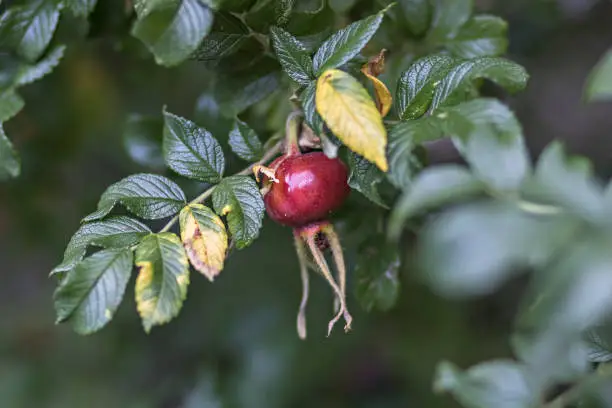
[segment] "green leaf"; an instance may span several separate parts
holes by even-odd
[[[431,22],[432,14],[432,6],[430,0],[399,0],[398,2],[404,18],[406,20],[407,26],[411,33],[416,35],[420,35],[427,31]]]
[[[8,90],[0,94],[0,123],[7,121],[21,111],[25,104],[23,99],[13,90]]]
[[[457,105],[479,97],[480,95],[480,89],[479,89],[484,82],[483,80],[477,80],[473,81],[468,81],[459,86],[440,106],[445,107]],[[436,109],[435,105],[432,110]]]
[[[387,154],[389,165],[389,171],[387,175],[388,180],[395,186],[400,189],[406,188],[410,185],[412,178],[416,172],[422,168],[422,164],[415,153],[415,148],[422,143],[428,141],[438,139],[444,135],[436,118],[428,117],[423,117],[419,119],[403,122],[393,127],[388,134],[388,143]]]
[[[450,134],[462,136],[462,140],[457,138],[455,142],[462,154],[473,170],[492,189],[503,193],[517,191],[531,171],[530,159],[524,141],[520,124],[512,112],[504,105],[495,99],[476,99],[446,110],[452,114],[462,115],[474,125],[473,130],[466,134],[456,131],[450,126],[445,127]]]
[[[313,68],[317,76],[321,75],[326,70],[338,67],[346,63],[358,54],[374,35],[379,27],[383,17],[383,13],[378,13],[365,19],[357,21],[342,29],[336,32],[323,43],[317,51],[313,59]]]
[[[141,317],[144,329],[148,334],[153,326],[165,324],[178,315],[187,294],[187,288],[189,284],[189,265],[187,257],[181,242],[177,235],[167,232],[149,235],[143,239],[136,249],[135,254],[135,262],[138,272],[135,288],[135,294],[138,311]]]
[[[295,5],[296,0],[275,0],[275,13],[276,23],[281,26],[285,25],[289,19]]]
[[[60,11],[62,4],[52,0],[33,0],[22,5],[10,8],[3,14],[0,20],[0,46],[7,46],[13,49],[21,56],[30,62],[34,62],[42,55],[52,39],[59,19]]]
[[[299,1],[295,2],[293,10],[285,29],[294,35],[303,36],[322,32],[326,31],[326,27],[333,24],[334,12],[331,8],[328,0],[308,0],[304,1]]]
[[[585,92],[587,100],[591,101],[610,100],[612,99],[612,49],[606,53],[591,72],[587,81]]]
[[[253,36],[249,34],[243,37],[237,37],[241,34],[234,34],[218,33],[210,37],[209,34],[202,43],[202,47],[191,56],[203,62],[202,67],[209,70],[214,70],[218,77],[216,84],[209,84],[219,86],[221,85],[226,86],[225,79],[230,80],[237,79],[244,75],[254,76],[251,71],[256,68],[258,62],[266,59],[270,59],[274,56],[268,51],[261,36]],[[226,48],[221,49],[216,47],[224,47],[226,40],[230,45]],[[212,44],[206,41],[211,38]],[[207,44],[209,44],[211,48],[207,48]],[[278,63],[273,60],[278,67]]]
[[[578,167],[566,155],[563,145],[559,142],[552,142],[542,153],[535,168],[535,175],[528,187],[530,195],[547,203],[559,205],[566,210],[579,216],[599,226],[601,222],[607,222],[608,218],[603,195],[603,187],[595,180],[591,178],[589,173],[585,173],[582,163],[578,162]]]
[[[335,14],[329,5],[329,1],[325,0],[314,0],[310,1],[297,1],[285,29],[289,32],[296,36],[307,49],[311,53],[315,51],[322,41],[330,35],[335,19]]]
[[[17,85],[24,85],[29,84],[40,79],[53,71],[53,70],[59,63],[63,56],[66,47],[63,45],[59,45],[50,50],[44,58],[34,65],[25,65],[20,67],[17,79]]]
[[[604,322],[612,312],[612,298],[609,291],[612,286],[612,254],[609,250],[610,238],[593,231],[588,234],[584,234],[577,240],[575,232],[565,243],[564,251],[557,254],[554,263],[540,272],[533,281],[519,316],[517,326],[527,328],[546,328],[557,332],[562,331],[568,334],[581,334],[586,330]],[[575,231],[580,227],[575,223]]]
[[[549,325],[548,321],[543,321],[539,327],[532,327],[526,330],[518,326],[511,340],[514,353],[530,369],[532,382],[538,384],[571,383],[578,380],[590,370],[590,364],[588,358],[588,346],[582,339],[580,333]]]
[[[490,127],[481,126],[471,134],[462,152],[464,157],[468,162],[475,173],[493,190],[504,193],[517,191],[530,172],[530,164],[528,154],[522,135],[501,135]]]
[[[237,52],[248,37],[249,33],[248,28],[243,22],[229,13],[220,12],[215,14],[215,20],[211,31],[200,44],[192,56],[194,58],[201,61],[218,60],[233,54]]]
[[[452,67],[456,65],[457,61],[452,57],[445,55],[431,55],[422,58],[414,62],[401,76],[398,82],[397,91],[396,102],[400,119],[414,119],[423,115],[427,110],[431,102],[435,88],[448,73]]]
[[[492,186],[504,189],[509,186],[516,188],[530,168],[524,150],[521,127],[511,111],[496,99],[480,98],[440,109],[435,114],[415,120],[407,120],[393,127],[389,133],[388,158],[390,165],[389,179],[397,188],[404,188],[409,185],[413,174],[420,166],[414,154],[415,147],[422,143],[446,136],[454,136],[456,143],[466,158],[476,170],[478,175]],[[506,172],[502,167],[489,174],[490,164],[488,153],[481,155],[483,147],[494,149],[498,157],[512,162],[511,171]],[[462,145],[462,141],[468,141],[476,129],[487,125],[496,131],[497,140],[485,140],[475,139],[470,145],[470,149]]]
[[[304,85],[308,85],[314,77],[312,70],[312,60],[309,54],[301,43],[297,39],[287,32],[280,28],[276,27],[272,27],[270,31],[272,44],[281,65],[289,77],[299,84]]]
[[[185,204],[186,198],[179,186],[171,180],[163,176],[152,174],[136,174],[127,177],[112,185],[103,193],[98,203],[97,210],[85,217],[83,221],[87,222],[103,218],[110,212],[117,203],[121,203],[131,212],[145,219],[158,219],[167,217],[178,213]]]
[[[227,217],[229,230],[238,249],[244,248],[251,244],[259,234],[263,219],[265,209],[263,200],[257,184],[250,177],[244,176],[232,176],[222,180],[216,187],[213,193],[212,200],[214,209],[219,215]]]
[[[138,18],[142,18],[158,9],[166,7],[167,8],[174,7],[179,4],[181,0],[133,0],[133,6]]]
[[[487,56],[499,56],[505,53],[508,47],[507,30],[507,25],[506,21],[498,17],[489,15],[477,15],[470,19],[459,31],[456,36],[445,42],[445,47],[452,53],[460,57],[468,59]]]
[[[302,109],[304,113],[306,124],[317,134],[321,134],[323,131],[323,120],[320,116],[316,109],[316,81],[312,81],[303,91],[300,96],[300,101],[302,105]]]
[[[54,300],[58,323],[67,321],[71,322],[76,332],[83,334],[90,334],[104,327],[112,318],[122,300],[132,269],[133,258],[131,249],[125,248],[123,249],[108,249],[97,252],[80,263],[61,282],[54,295]]]
[[[290,19],[295,13],[293,12],[300,8],[301,3],[318,3],[318,0],[309,0],[297,2],[296,0],[258,0],[246,15],[246,22],[249,27],[256,32],[264,34],[268,33],[272,25],[283,27],[287,26]]]
[[[13,56],[7,52],[0,52],[0,66],[3,69],[0,69],[0,92],[3,92],[9,90],[15,86],[16,79],[18,75],[20,67],[23,63],[18,59]]]
[[[476,128],[484,126],[489,126],[499,133],[500,137],[510,141],[517,136],[522,137],[522,130],[520,124],[511,110],[497,99],[487,98],[479,98],[441,109],[433,115],[437,119],[447,135],[451,135],[462,141],[467,140]]]
[[[331,9],[335,12],[339,14],[347,13],[348,12],[354,7],[357,0],[329,0],[329,4]]]
[[[127,119],[123,134],[123,140],[125,148],[132,160],[141,165],[160,170],[165,168],[166,164],[163,155],[162,149],[164,124],[161,118],[150,116],[145,116],[138,114],[130,114]]]
[[[89,246],[96,246],[104,248],[126,248],[136,243],[145,235],[151,232],[147,226],[139,221],[125,216],[117,216],[96,222],[86,223],[81,226],[71,238],[64,253],[63,261],[51,271],[51,275],[61,272],[66,272],[74,268],[84,257]]]
[[[591,362],[602,363],[606,363],[612,361],[612,328],[609,320],[604,324],[599,325],[589,330],[585,335],[586,340],[589,347],[589,359]]]
[[[218,0],[219,6],[216,8],[237,13],[246,12],[255,2],[255,0]]]
[[[384,178],[384,173],[373,164],[362,157],[351,151],[348,156],[348,161],[350,172],[348,182],[350,187],[362,193],[367,198],[374,203],[384,208],[388,208],[380,196],[377,186]]]
[[[229,145],[234,153],[244,160],[251,162],[259,160],[263,154],[263,148],[262,144],[254,130],[253,130],[245,123],[239,120],[236,120],[233,128],[229,135]]]
[[[200,95],[197,100],[193,115],[194,121],[199,125],[210,131],[214,135],[226,135],[230,132],[235,118],[229,118],[225,116],[217,100],[212,93],[209,91]]]
[[[463,167],[457,165],[441,165],[425,169],[416,177],[411,186],[404,191],[394,208],[389,220],[388,233],[392,239],[398,239],[406,219],[440,206],[452,203],[482,194],[485,190],[484,183]]]
[[[10,178],[14,178],[19,176],[21,171],[21,166],[20,159],[12,144],[6,135],[0,121],[0,180],[6,180]]]
[[[612,311],[612,304],[608,289],[612,284],[609,272],[612,265],[612,257],[609,252],[610,237],[599,234],[594,230],[581,232],[585,225],[575,221],[573,234],[565,237],[565,246],[557,252],[554,261],[535,275],[527,292],[528,296],[523,300],[516,324],[518,332],[513,339],[513,347],[520,358],[533,367],[534,379],[544,383],[553,383],[557,382],[570,383],[578,380],[592,369],[589,358],[606,359],[605,344],[601,343],[602,337],[590,338],[599,344],[585,343],[585,331],[590,329],[592,334],[596,333],[606,336],[605,329]]]
[[[520,272],[522,266],[542,266],[574,235],[575,221],[570,219],[551,217],[536,217],[520,210],[514,204],[499,201],[465,204],[447,212],[436,218],[423,232],[420,239],[419,264],[423,272],[423,276],[435,291],[447,297],[458,297],[490,294],[510,277]]]
[[[437,392],[450,392],[465,408],[530,408],[535,406],[539,398],[539,392],[530,381],[529,372],[523,365],[509,360],[492,360],[473,366],[463,373],[452,363],[444,361],[437,366],[434,388]]]
[[[166,66],[174,66],[184,61],[197,49],[201,42],[211,29],[213,22],[213,11],[198,0],[181,0],[179,5],[171,4],[175,2],[146,2],[151,6],[140,9],[139,17],[132,28],[132,34],[146,45],[153,54],[157,63]],[[139,11],[138,2],[135,6],[137,11]]]
[[[400,265],[400,258],[396,247],[387,243],[384,236],[376,236],[370,238],[360,245],[355,269],[355,273],[357,278],[356,287],[356,296],[363,308],[368,311],[375,309],[382,311],[388,311],[395,305],[399,296],[400,284],[398,276]]]
[[[598,376],[594,378],[594,382],[588,384],[582,388],[580,398],[576,405],[580,408],[609,408],[612,404],[612,381],[610,378],[610,368],[608,364],[598,366]]]
[[[524,68],[520,65],[506,59],[494,57],[483,57],[475,59],[464,61],[451,69],[446,76],[436,88],[430,109],[434,110],[441,106],[456,91],[471,81],[480,78],[487,79],[496,83],[511,92],[519,91],[525,87],[529,77]]]
[[[75,16],[87,17],[93,10],[96,6],[97,0],[67,0],[67,4],[70,9]]]
[[[245,69],[232,75],[222,76],[218,82],[218,86],[215,90],[215,95],[218,99],[222,110],[226,116],[235,116],[279,89],[280,79],[280,70],[277,62],[269,58],[263,58]]]
[[[459,31],[462,26],[468,21],[472,13],[473,5],[473,0],[433,0],[434,9],[431,28],[428,34],[428,41],[435,43],[442,42],[447,39],[453,38]]]
[[[264,34],[269,32],[271,26],[275,24],[276,4],[275,5],[276,0],[258,0],[249,10],[245,17],[245,22],[253,31]]]
[[[217,140],[206,130],[199,127],[194,123],[186,119],[173,114],[164,109],[163,148],[165,161],[170,168],[180,175],[210,183],[216,183],[220,181],[224,171],[225,161],[222,149]]]

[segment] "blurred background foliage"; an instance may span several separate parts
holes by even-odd
[[[397,306],[389,313],[365,313],[350,297],[355,323],[351,335],[336,334],[326,339],[324,331],[331,306],[331,295],[322,280],[315,281],[309,311],[309,339],[302,343],[295,334],[294,320],[300,292],[297,262],[288,230],[266,221],[261,236],[249,249],[231,255],[221,278],[212,285],[202,279],[192,280],[189,296],[178,319],[145,335],[129,295],[109,327],[90,337],[79,337],[67,326],[55,326],[51,295],[56,283],[46,275],[59,262],[64,246],[83,215],[92,211],[103,188],[128,174],[150,170],[132,159],[156,153],[133,140],[127,144],[123,137],[131,114],[160,116],[162,105],[208,128],[221,140],[232,124],[221,116],[212,94],[224,88],[229,93],[240,81],[213,74],[202,61],[191,61],[176,68],[160,68],[139,41],[128,35],[130,25],[123,0],[100,0],[88,22],[65,14],[54,42],[70,44],[62,64],[45,80],[21,89],[27,107],[4,127],[22,156],[22,177],[0,185],[0,261],[3,283],[0,287],[0,397],[2,407],[178,407],[184,408],[217,407],[456,407],[451,397],[434,395],[431,384],[437,362],[445,358],[461,366],[511,355],[508,338],[524,282],[517,278],[492,296],[466,301],[446,301],[415,280],[409,266],[400,271],[402,289]],[[571,151],[591,157],[600,176],[612,175],[611,104],[583,104],[582,90],[589,71],[609,46],[612,35],[612,2],[589,0],[478,0],[478,10],[500,15],[509,21],[510,58],[524,64],[532,76],[527,91],[508,101],[524,126],[527,143],[534,158],[552,138],[566,141]],[[263,136],[270,137],[281,128],[290,106],[287,92],[275,92],[240,116]],[[336,28],[379,8],[370,1],[332,0]],[[396,79],[412,57],[409,44],[402,48],[402,37],[385,35],[384,26],[377,40],[398,43],[405,53],[391,55],[386,76]],[[353,270],[359,236],[349,223],[339,226],[348,251],[349,270]],[[344,214],[357,219],[366,205],[354,192]],[[177,179],[191,197],[203,186]],[[229,175],[244,164],[230,154]],[[410,242],[406,242],[405,257],[410,257]],[[362,233],[376,229],[366,224]]]

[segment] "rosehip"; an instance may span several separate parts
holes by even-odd
[[[264,199],[267,212],[270,218],[281,224],[294,227],[301,227],[316,221],[325,220],[327,216],[344,202],[350,191],[347,181],[347,169],[344,163],[338,159],[330,159],[321,151],[292,156],[283,156],[274,161],[270,166],[274,171],[278,183],[270,181],[270,189],[265,195]]]
[[[347,180],[347,169],[343,162],[338,159],[330,159],[321,152],[302,153],[300,149],[300,136],[306,133],[307,126],[302,127],[301,113],[295,111],[287,117],[284,151],[284,155],[274,161],[267,167],[261,164],[254,165],[252,169],[257,180],[263,175],[264,183],[261,190],[268,216],[278,223],[293,227],[294,240],[300,266],[300,274],[302,282],[302,293],[297,320],[297,331],[301,339],[306,339],[306,310],[309,293],[309,267],[314,262],[315,267],[327,281],[334,293],[334,305],[335,315],[328,324],[328,337],[339,318],[344,317],[345,324],[344,329],[347,333],[351,328],[352,317],[348,310],[346,302],[346,268],[340,240],[327,216],[344,202],[350,191]],[[337,282],[323,254],[327,249],[331,251],[337,274]]]

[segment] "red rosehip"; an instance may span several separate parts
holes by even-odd
[[[265,196],[264,200],[267,212],[270,218],[281,224],[294,227],[301,227],[313,222],[323,220],[344,202],[350,191],[347,181],[348,173],[345,165],[340,159],[330,159],[321,152],[313,152],[300,155],[279,157],[270,166],[275,172],[278,183],[270,182],[270,189]]]

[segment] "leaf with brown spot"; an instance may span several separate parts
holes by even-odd
[[[388,114],[392,104],[392,97],[390,92],[384,83],[377,78],[384,70],[385,62],[384,55],[386,51],[384,48],[377,56],[372,58],[361,68],[361,72],[371,81],[373,86],[376,100],[376,105],[383,118]]]
[[[154,325],[160,325],[168,322],[173,318],[177,316],[187,295],[187,289],[189,282],[189,265],[187,257],[179,239],[176,234],[166,232],[162,233],[151,234],[142,239],[135,251],[135,263],[139,271],[135,287],[135,293],[137,308],[142,320],[145,331],[148,333]]]
[[[225,226],[220,218],[209,208],[201,204],[192,204],[183,208],[179,215],[179,219],[181,234],[181,239],[189,260],[195,269],[204,275],[212,282],[216,276],[220,273],[223,268],[228,244],[228,238]]]
[[[385,153],[387,142],[387,134],[383,124],[382,117],[366,89],[353,77],[347,73],[336,69],[331,69],[324,72],[318,80],[316,91],[316,109],[332,132],[351,150],[377,165],[382,171],[388,171],[388,165]]]

